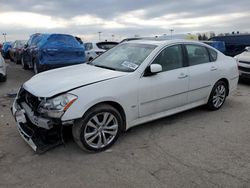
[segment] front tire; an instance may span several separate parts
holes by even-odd
[[[122,128],[122,117],[118,110],[111,106],[107,104],[101,104],[94,107],[87,111],[83,118],[76,120],[72,128],[72,134],[75,141],[83,150],[98,152],[106,150],[114,144],[118,138],[121,132]]]
[[[7,75],[0,77],[0,82],[6,82],[7,78]]]
[[[226,99],[227,95],[228,86],[227,85],[224,81],[218,81],[214,86],[211,93],[208,101],[207,106],[209,110],[216,110],[220,109],[223,105]]]

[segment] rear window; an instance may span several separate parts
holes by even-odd
[[[100,42],[102,43],[98,43],[96,44],[98,48],[106,50],[108,50],[112,48],[118,44],[119,43],[113,42]]]
[[[66,35],[51,35],[48,39],[48,43],[51,45],[60,46],[75,47],[77,48],[81,46],[80,45],[78,41],[72,36]]]
[[[18,41],[17,43],[17,47],[20,48],[21,48],[25,45],[26,41]]]

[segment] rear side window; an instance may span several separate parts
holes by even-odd
[[[210,60],[208,52],[206,48],[206,47],[201,46],[197,45],[188,44],[187,46],[186,44],[187,53],[190,67],[191,66],[197,65],[210,62]]]
[[[210,48],[208,48],[209,54],[210,52],[211,61],[213,61],[213,62],[217,60],[217,55],[218,55],[216,51]]]

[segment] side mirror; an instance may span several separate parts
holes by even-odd
[[[145,71],[144,76],[150,76],[158,73],[162,71],[162,66],[159,64],[151,64]]]

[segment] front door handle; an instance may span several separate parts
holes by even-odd
[[[212,66],[210,70],[213,71],[217,70],[217,67],[213,66]]]
[[[187,77],[188,77],[188,75],[183,73],[181,73],[178,77],[179,79],[183,79]]]

